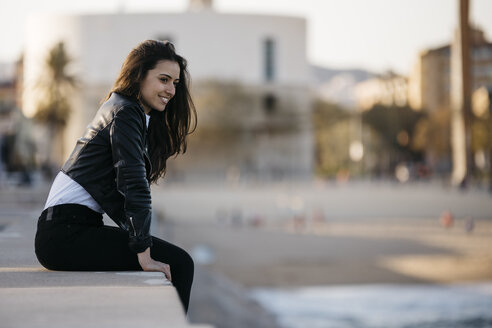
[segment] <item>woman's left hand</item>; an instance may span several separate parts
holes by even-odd
[[[153,260],[150,255],[150,247],[143,252],[137,254],[139,263],[142,268],[144,271],[163,272],[168,280],[172,281],[170,266],[168,264],[161,262]]]

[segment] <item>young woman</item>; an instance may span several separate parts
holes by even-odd
[[[183,249],[150,235],[149,231],[151,220],[151,197],[149,185],[165,174],[167,158],[186,151],[186,136],[196,128],[196,114],[188,87],[189,78],[186,60],[175,52],[174,46],[168,42],[147,40],[133,49],[127,57],[112,89],[70,156],[53,182],[44,210],[39,219],[35,242],[35,252],[40,263],[48,269],[71,271],[111,271],[138,270],[163,272],[176,288],[186,312],[188,307],[194,268],[193,260]],[[119,227],[103,226],[102,216],[105,212]]]

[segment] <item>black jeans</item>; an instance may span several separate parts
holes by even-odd
[[[64,204],[51,207],[43,211],[38,221],[37,231],[35,239],[35,252],[40,263],[47,269],[65,271],[142,271],[136,254],[128,248],[128,233],[121,228],[103,225],[102,215],[82,205],[74,204]],[[194,270],[194,262],[188,253],[179,247],[158,238],[152,236],[153,244],[150,250],[153,259],[170,265],[173,284],[177,290],[186,313],[188,308]]]

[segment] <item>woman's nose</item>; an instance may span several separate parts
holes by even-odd
[[[173,97],[171,96],[174,96],[175,92],[175,88],[174,84],[171,85],[166,87],[166,92],[169,96]]]

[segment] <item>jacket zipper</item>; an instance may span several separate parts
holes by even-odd
[[[136,230],[133,223],[133,218],[132,217],[128,218],[130,219],[131,224],[134,231],[134,235],[136,238]]]

